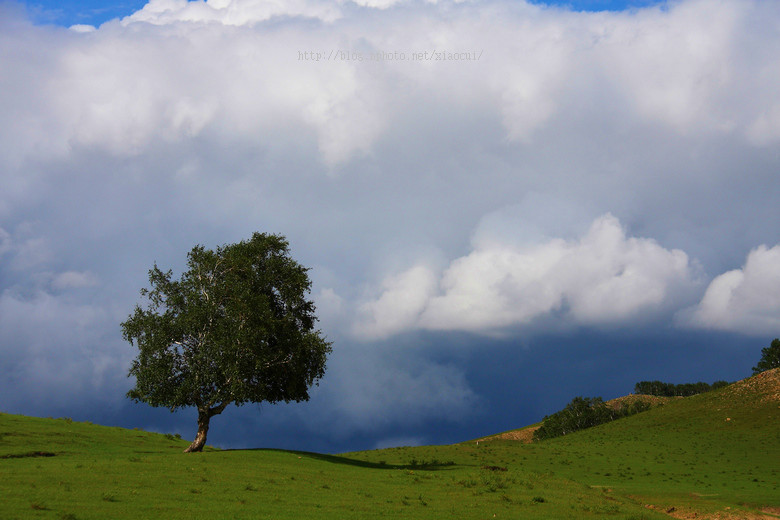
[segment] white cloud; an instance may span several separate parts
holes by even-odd
[[[693,326],[711,329],[734,331],[752,335],[775,334],[780,330],[780,245],[769,248],[763,244],[750,252],[743,267],[723,273],[711,282],[699,304],[689,316],[688,323]]]
[[[360,309],[360,314],[365,317],[355,325],[354,332],[359,336],[368,338],[385,337],[414,327],[434,292],[436,285],[435,273],[429,268],[425,266],[416,266],[404,272],[387,278],[382,282],[382,293],[377,299],[363,304]]]
[[[520,246],[493,241],[452,262],[442,275],[439,283],[435,284],[432,272],[421,265],[385,280],[379,297],[363,306],[366,315],[356,328],[364,336],[381,338],[408,329],[460,330],[493,334],[509,327],[530,325],[541,319],[559,315],[562,325],[569,323],[589,325],[632,323],[649,319],[685,303],[696,286],[696,270],[683,251],[665,249],[652,239],[628,237],[617,219],[608,214],[595,220],[586,234],[576,241],[553,239],[540,244]]]
[[[57,290],[70,289],[75,289],[95,286],[98,283],[96,278],[93,274],[88,272],[67,271],[54,276],[52,283],[52,287]]]
[[[79,33],[88,33],[93,32],[97,30],[97,28],[91,25],[80,24],[76,24],[69,27],[70,30]]]
[[[192,1],[182,0],[150,0],[142,9],[123,19],[122,23],[126,25],[135,22],[143,22],[161,25],[165,25],[177,22],[217,22],[227,25],[239,26],[261,22],[278,16],[309,17],[331,22],[341,17],[341,10],[338,2],[318,0],[289,0],[282,2],[271,0],[196,0]]]
[[[533,143],[533,137],[564,112],[579,118],[583,109],[592,117],[621,110],[628,119],[662,123],[683,134],[694,132],[735,133],[765,147],[777,142],[776,68],[769,43],[757,44],[743,35],[776,16],[777,6],[767,3],[689,0],[664,9],[644,9],[631,14],[577,14],[518,2],[448,3],[405,2],[383,10],[356,7],[352,2],[241,0],[219,1],[153,0],[120,24],[111,22],[90,33],[74,31],[52,34],[41,28],[5,30],[0,43],[7,49],[20,49],[0,55],[0,65],[8,72],[0,105],[15,124],[0,136],[9,154],[66,155],[75,147],[105,147],[113,154],[141,154],[158,145],[199,137],[208,130],[218,130],[229,141],[251,139],[259,143],[281,139],[305,148],[301,137],[314,131],[321,160],[332,168],[374,151],[402,111],[412,116],[434,98],[460,113],[489,112],[501,118],[507,142]],[[412,59],[412,52],[479,52],[480,61],[441,63]],[[406,60],[379,63],[368,58],[375,52],[404,53]],[[322,54],[321,61],[300,60],[301,52]],[[279,15],[285,15],[271,26],[255,23]],[[360,54],[364,61],[344,60],[344,55]]]
[[[601,23],[598,47],[604,51],[603,57],[613,66],[604,70],[621,88],[621,95],[627,96],[643,116],[664,122],[683,132],[706,125],[727,129],[731,126],[730,116],[717,108],[722,96],[726,95],[734,73],[729,55],[740,23],[744,23],[747,12],[738,2],[720,2],[717,9],[708,9],[712,2],[697,0],[678,4],[669,11],[660,7],[646,10],[639,16],[621,15],[618,23]]]

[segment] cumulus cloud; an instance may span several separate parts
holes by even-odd
[[[193,1],[181,0],[150,0],[142,9],[123,19],[121,23],[145,22],[160,25],[165,25],[177,22],[216,22],[228,25],[246,25],[264,21],[277,16],[285,16],[314,18],[326,21],[333,21],[342,16],[339,3],[320,0],[295,0],[284,2],[264,0],[245,0],[241,1],[229,0],[197,0]]]
[[[693,309],[687,321],[691,325],[704,328],[733,331],[754,335],[776,334],[780,328],[780,245],[769,248],[763,244],[750,252],[742,268],[729,271],[718,276],[711,282],[699,304]]]
[[[356,331],[370,337],[381,337],[414,328],[479,332],[495,332],[508,327],[529,325],[539,319],[555,315],[563,321],[586,325],[629,323],[680,305],[696,286],[696,268],[682,250],[667,250],[650,238],[626,237],[625,230],[614,216],[607,214],[595,220],[586,234],[577,240],[554,239],[537,245],[515,246],[493,242],[453,261],[435,284],[433,272],[422,266],[417,266],[383,281],[383,291],[378,298],[365,304],[362,309],[366,316],[356,327]]]
[[[773,91],[779,72],[771,66],[770,46],[742,38],[746,29],[777,16],[777,6],[763,2],[681,2],[666,9],[648,8],[629,14],[577,14],[520,2],[367,4],[358,10],[354,4],[314,0],[281,3],[264,0],[153,0],[133,15],[89,33],[77,31],[53,34],[41,28],[3,30],[2,46],[26,51],[3,53],[3,69],[17,72],[5,79],[7,92],[19,92],[7,112],[15,118],[14,135],[5,134],[3,141],[23,145],[16,151],[66,153],[75,146],[105,146],[113,153],[140,154],[160,140],[171,142],[199,136],[208,129],[218,129],[232,139],[254,134],[259,141],[286,136],[301,145],[300,132],[314,131],[322,161],[334,167],[372,150],[391,127],[397,106],[424,103],[433,90],[461,111],[490,110],[500,114],[508,141],[526,142],[563,111],[585,108],[577,100],[608,95],[610,105],[642,120],[659,121],[680,132],[707,131],[740,133],[755,143],[769,145],[777,141],[777,103]],[[436,51],[478,53],[479,61],[445,63],[413,58],[412,54]],[[50,47],[32,48],[27,33],[50,42]],[[371,56],[404,54],[404,59],[374,60]],[[265,25],[256,23],[283,15],[277,24]],[[738,55],[750,55],[750,60],[741,64]]]
[[[355,327],[355,331],[358,335],[368,337],[385,337],[400,331],[414,327],[421,313],[426,307],[436,288],[436,275],[431,269],[425,266],[415,266],[405,271],[389,277],[382,282],[382,291],[379,297],[362,305],[360,311],[365,317],[364,321],[358,322]]]

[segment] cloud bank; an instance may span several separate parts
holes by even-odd
[[[574,241],[555,239],[536,245],[518,247],[493,242],[477,248],[466,256],[456,259],[438,276],[424,266],[415,266],[384,281],[381,296],[361,306],[365,317],[356,326],[356,332],[363,337],[376,338],[414,328],[494,333],[513,326],[528,326],[543,318],[556,317],[556,328],[567,324],[592,325],[636,323],[637,318],[677,308],[690,297],[697,284],[695,268],[682,250],[666,250],[652,239],[628,237],[617,218],[608,214],[595,220],[585,235]]]
[[[780,331],[780,245],[769,248],[763,244],[750,252],[743,267],[729,271],[718,276],[710,283],[700,303],[694,310],[690,320],[694,326],[752,334],[772,335]]]
[[[6,78],[6,110],[17,119],[16,131],[3,134],[7,153],[66,153],[75,146],[104,147],[114,153],[141,154],[159,140],[175,142],[215,131],[232,140],[251,134],[256,140],[294,138],[302,130],[316,134],[320,158],[330,166],[341,165],[362,153],[371,152],[394,128],[397,106],[415,106],[438,99],[460,114],[489,110],[501,119],[505,138],[512,142],[527,142],[562,115],[569,118],[596,114],[659,124],[677,134],[734,135],[760,147],[778,143],[780,103],[772,88],[780,79],[766,39],[778,36],[766,21],[777,18],[777,6],[764,2],[723,1],[716,5],[698,0],[626,13],[575,13],[518,2],[402,3],[393,6],[316,1],[279,3],[254,0],[209,1],[155,0],[120,22],[107,22],[97,32],[57,32],[5,22],[3,48],[21,50],[4,54],[4,66],[18,73]],[[442,53],[478,53],[479,60],[429,61]],[[30,37],[51,44],[39,47]],[[23,90],[33,78],[37,87]]]

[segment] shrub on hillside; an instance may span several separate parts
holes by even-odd
[[[566,435],[574,432],[647,410],[652,406],[649,402],[638,400],[613,409],[606,404],[601,397],[588,398],[582,397],[575,397],[564,409],[544,418],[542,426],[534,432],[534,441]]]

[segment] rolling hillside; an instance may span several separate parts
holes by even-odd
[[[458,445],[384,449],[338,456],[273,450],[210,451],[200,454],[181,454],[187,442],[171,436],[79,423],[64,419],[43,419],[0,414],[0,519],[204,518],[270,519],[391,517],[396,518],[615,518],[625,520],[661,518],[763,519],[780,517],[780,372],[776,369],[708,394],[675,400],[644,413],[556,439],[529,444],[502,439],[466,442]]]
[[[560,438],[524,446],[523,455],[526,467],[565,476],[587,484],[601,486],[654,505],[681,518],[693,517],[693,513],[719,514],[728,519],[728,512],[743,506],[754,511],[778,514],[780,503],[780,370],[772,370],[739,382],[721,390],[688,398],[677,399],[644,413]]]

